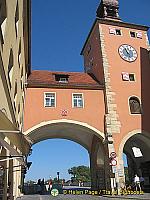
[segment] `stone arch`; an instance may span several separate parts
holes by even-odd
[[[130,131],[127,135],[126,133],[126,135],[122,140],[119,147],[118,156],[119,159],[122,157],[123,149],[125,145],[126,142],[133,136],[139,134],[141,135],[141,140],[144,140],[142,138],[144,137],[142,136],[149,137],[150,137],[150,133],[149,133],[145,131],[140,130],[142,129],[137,129],[135,130]]]
[[[122,160],[123,149],[125,145],[125,144],[129,138],[130,138],[138,133],[141,133],[141,129],[136,129],[138,130],[134,130],[125,135],[125,136],[122,140],[119,147],[118,156],[119,160]]]
[[[119,168],[121,168],[124,173],[124,162],[122,157],[123,153],[124,152],[127,156],[128,166],[128,170],[130,182],[132,182],[135,174],[138,174],[138,176],[145,176],[144,167],[145,165],[148,169],[150,166],[150,160],[148,152],[149,152],[150,148],[150,133],[145,131],[140,130],[142,129],[138,129],[130,132],[123,138],[121,143],[119,147],[118,156],[118,160],[120,165]],[[138,155],[135,151],[134,153],[134,149],[138,150]],[[150,177],[150,173],[148,176]]]
[[[61,128],[61,130],[58,128],[60,125],[67,129],[67,127],[73,128],[79,131],[86,132],[87,134],[91,134],[91,136],[93,136],[95,135],[103,141],[105,138],[105,137],[104,133],[95,128],[88,124],[83,122],[71,120],[61,119],[59,120],[54,120],[42,122],[32,127],[24,132],[24,133],[33,143],[33,144],[38,142],[43,139],[48,139],[48,135],[43,136],[43,138],[36,138],[36,132],[39,132],[41,128],[42,129],[45,129],[51,126],[53,128],[57,131],[63,132]],[[75,141],[76,142],[83,146],[90,151],[90,149],[86,146],[88,145],[83,144],[80,140],[80,138],[76,138]],[[68,137],[62,134],[62,137],[60,133],[60,137],[65,139],[71,139],[68,135]],[[58,134],[54,134],[53,136],[52,134],[50,138],[59,138],[59,136]],[[91,143],[92,141],[92,137],[90,141]]]
[[[101,168],[96,164],[98,158],[105,155],[105,150],[103,140],[104,142],[105,137],[104,133],[86,123],[78,121],[64,119],[60,119],[58,120],[54,120],[43,122],[32,127],[24,132],[25,135],[31,140],[33,144],[40,142],[40,141],[52,138],[60,138],[74,141],[82,146],[88,151],[90,159],[91,173],[92,183],[91,181],[92,187],[93,188],[99,188],[104,189],[105,187],[104,182],[105,184],[105,179],[104,174],[105,167],[104,167],[102,172]],[[100,186],[100,182],[99,179],[103,179],[104,181],[103,180]],[[101,155],[101,151],[98,149],[100,148],[103,152]],[[105,162],[105,157],[101,159]],[[95,182],[99,183],[95,186],[94,184]],[[103,167],[105,164],[106,163],[103,163]],[[95,157],[96,155],[96,159],[95,161]],[[39,133],[39,138],[38,136]],[[97,154],[99,153],[100,155]]]
[[[25,135],[29,135],[28,134],[36,129],[37,129],[43,126],[52,124],[57,123],[63,123],[63,122],[67,123],[80,125],[88,128],[94,131],[100,136],[104,139],[104,133],[100,131],[94,127],[86,123],[78,121],[65,119],[58,119],[60,120],[56,120],[46,121],[42,122],[32,127],[24,132]]]

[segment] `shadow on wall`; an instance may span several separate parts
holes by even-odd
[[[142,130],[147,131],[145,132],[150,132],[150,60],[148,52],[148,50],[143,48],[140,48],[140,52],[141,68],[141,90],[142,108]]]

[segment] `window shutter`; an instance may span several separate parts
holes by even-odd
[[[109,33],[112,34],[116,34],[116,32],[115,28],[109,27]]]
[[[137,38],[142,38],[142,32],[137,32]]]
[[[122,79],[126,81],[129,81],[129,73],[125,72],[122,72]]]

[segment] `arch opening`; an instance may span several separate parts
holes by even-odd
[[[60,174],[59,177],[62,181],[63,178],[69,186],[70,183],[76,184],[76,180],[74,180],[74,183],[70,181],[73,180],[73,175],[69,174],[67,171],[73,167],[81,166],[85,166],[90,167],[90,159],[88,151],[85,148],[78,144],[69,140],[64,139],[60,139],[56,138],[58,139],[50,139],[42,141],[33,145],[33,152],[30,157],[29,155],[28,162],[33,162],[30,169],[27,174],[26,177],[26,181],[32,180],[36,182],[40,177],[40,179],[44,178],[44,180],[49,180],[51,176],[51,178],[56,180],[57,176],[57,172],[61,173]],[[85,183],[89,185],[91,184],[89,183]]]
[[[92,141],[92,140],[94,136],[98,137],[101,141],[101,143],[104,139],[104,133],[101,132],[95,128],[85,123],[82,123],[78,121],[69,120],[65,120],[61,119],[63,120],[55,120],[44,122],[41,123],[29,129],[25,132],[24,133],[32,142],[34,144],[47,139],[54,138],[58,138],[71,140],[78,143],[82,146],[86,148],[89,152],[91,151]]]
[[[63,120],[59,123],[57,120],[50,123],[46,122],[40,124],[26,131],[25,134],[32,142],[33,146],[42,141],[50,139],[63,139],[72,141],[79,144],[86,149],[89,155],[90,161],[89,160],[90,165],[91,177],[92,181],[91,182],[91,186],[93,189],[93,183],[95,184],[94,187],[95,188],[101,189],[105,189],[104,178],[105,180],[105,172],[104,174],[105,169],[104,165],[105,161],[105,153],[103,141],[104,139],[104,134],[92,127],[91,127],[87,124],[76,122],[69,120]],[[96,176],[92,174],[96,172]],[[96,144],[94,141],[96,137]],[[93,160],[93,156],[95,157]],[[58,147],[61,148],[61,146]]]
[[[141,189],[147,192],[150,192],[150,158],[149,154],[150,150],[150,134],[145,132],[140,133],[137,132],[133,133],[135,134],[131,133],[131,137],[128,137],[125,142],[123,148],[123,153],[124,170],[126,186],[128,187],[132,187],[132,189],[135,189],[135,176],[136,174],[139,178],[141,182],[140,183]],[[140,186],[139,189],[140,191]]]

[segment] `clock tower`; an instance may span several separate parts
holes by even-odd
[[[120,187],[125,183],[123,157],[123,153],[127,155],[129,173],[132,180],[136,172],[140,176],[142,176],[144,172],[142,171],[144,163],[150,162],[150,159],[147,151],[150,151],[150,147],[147,143],[150,139],[150,124],[148,120],[150,113],[150,108],[149,104],[150,100],[150,93],[148,88],[150,84],[150,80],[149,76],[150,72],[150,62],[148,54],[148,48],[149,46],[147,34],[148,27],[124,22],[120,18],[118,12],[119,8],[119,4],[118,0],[102,0],[97,10],[97,16],[84,45],[81,54],[84,58],[84,66],[85,72],[89,74],[100,82],[104,84],[104,91],[105,111],[104,122],[106,142],[110,158],[113,152],[115,152],[117,156],[114,160],[115,165],[111,169],[114,175],[115,183],[111,182],[112,188],[117,186]],[[133,148],[140,152],[142,156],[136,156]]]

